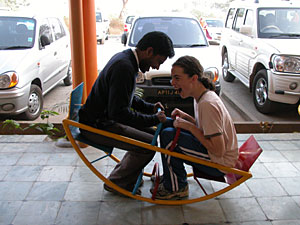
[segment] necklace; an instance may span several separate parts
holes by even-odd
[[[207,88],[205,91],[203,91],[197,100],[197,104],[199,102],[203,95],[209,91]]]

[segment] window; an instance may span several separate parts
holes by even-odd
[[[50,26],[49,25],[48,20],[44,19],[46,20],[43,20],[40,27],[39,36],[40,38],[43,35],[47,36],[50,42],[50,45],[53,41],[53,37]]]
[[[102,22],[102,16],[100,12],[96,12],[96,22]]]
[[[228,28],[232,28],[232,24],[234,19],[234,16],[235,8],[231,8],[229,11],[227,18],[225,27]]]
[[[50,25],[51,23],[54,34],[55,40],[57,40],[63,37],[64,35],[65,37],[65,31],[60,21],[56,18],[52,18],[48,19],[50,20]]]
[[[234,30],[239,32],[240,28],[244,23],[244,14],[245,10],[244,8],[241,8],[237,9],[237,12],[234,26],[233,27]]]
[[[247,10],[245,20],[245,25],[249,26],[253,26],[254,20],[254,14],[253,10]]]

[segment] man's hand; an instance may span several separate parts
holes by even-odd
[[[166,120],[166,116],[164,111],[160,111],[156,113],[156,115],[161,123],[164,123]]]
[[[155,114],[158,110],[159,107],[162,111],[165,109],[161,102],[157,102],[156,104],[155,102],[154,108],[154,112]]]

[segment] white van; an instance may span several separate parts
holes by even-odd
[[[18,14],[15,12],[1,12],[0,19],[0,114],[6,117],[23,113],[24,119],[33,120],[39,116],[43,108],[43,96],[63,80],[64,84],[68,86],[72,84],[71,54],[69,33],[62,18]]]
[[[109,30],[109,22],[107,18],[106,19],[102,12],[98,11],[96,11],[96,28],[97,42],[101,43],[99,44],[104,44],[105,40],[109,39],[108,38]]]

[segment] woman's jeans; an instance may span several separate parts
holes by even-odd
[[[217,169],[199,164],[174,157],[169,155],[161,154],[163,166],[164,176],[163,182],[166,189],[170,191],[177,191],[187,185],[187,174],[185,169],[184,164],[185,163],[192,166],[205,173],[214,176],[220,176],[225,175]],[[177,144],[173,151],[187,155],[192,156],[210,161],[210,157],[209,156],[206,148],[201,144],[197,138],[193,136],[190,132],[183,130],[182,129],[179,138]],[[160,143],[162,148],[168,149],[171,145],[175,136],[176,132],[176,128],[174,128],[172,119],[168,117],[167,121],[163,125],[162,130],[160,136]]]

